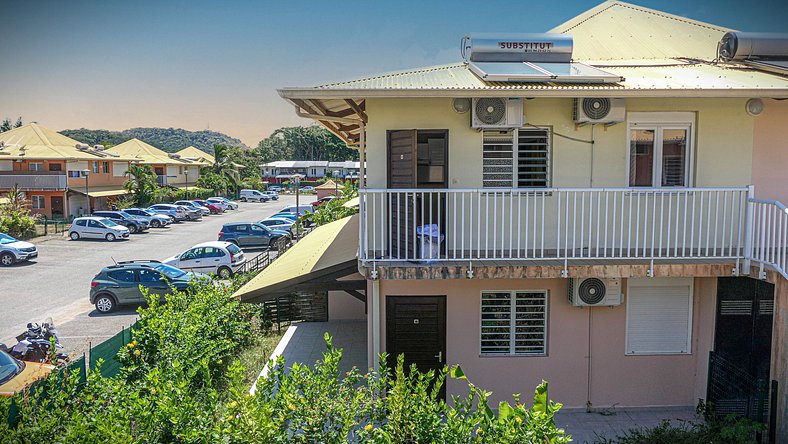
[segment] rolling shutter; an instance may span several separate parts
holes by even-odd
[[[692,279],[659,279],[651,278],[649,279],[630,279],[626,304],[627,322],[626,355],[677,354],[691,354],[692,292]]]

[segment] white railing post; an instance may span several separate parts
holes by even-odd
[[[754,197],[754,186],[749,184],[747,191],[747,197],[745,202],[744,239],[743,264],[743,274],[747,276],[750,272],[751,261],[753,254],[753,242],[754,236],[753,213],[754,205],[751,201]]]

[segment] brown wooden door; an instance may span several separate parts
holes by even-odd
[[[52,219],[63,219],[64,213],[64,198],[61,196],[51,196],[50,200],[52,215]]]
[[[388,353],[388,365],[393,369],[400,354],[404,355],[404,363],[406,370],[414,363],[420,372],[442,369],[446,363],[446,296],[388,296],[386,300],[386,349]],[[445,396],[445,385],[442,389],[442,396]]]
[[[388,170],[388,189],[416,189],[416,130],[398,130],[387,132]],[[415,243],[414,228],[416,224],[414,208],[414,196],[402,193],[391,197],[390,207],[392,214],[389,219],[393,225],[390,240],[391,250],[390,254],[395,257],[415,259]]]

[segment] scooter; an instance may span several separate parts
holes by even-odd
[[[54,362],[58,367],[62,367],[68,364],[69,358],[67,354],[57,351],[64,348],[59,342],[57,330],[51,318],[49,318],[41,325],[34,323],[28,323],[26,331],[16,337],[18,342],[8,352],[14,357],[23,361],[45,363],[53,361],[52,353],[54,353]],[[55,350],[52,350],[52,342],[54,342]],[[8,348],[3,345],[3,348]]]

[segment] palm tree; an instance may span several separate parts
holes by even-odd
[[[230,158],[230,148],[224,145],[214,144],[214,151],[215,163],[209,168],[212,172],[224,178],[225,181],[229,188],[237,188],[240,179],[240,175],[234,164]]]
[[[126,174],[129,178],[124,187],[128,193],[132,194],[134,203],[139,206],[144,206],[153,201],[158,193],[159,189],[155,172],[147,165],[135,164],[131,164]]]

